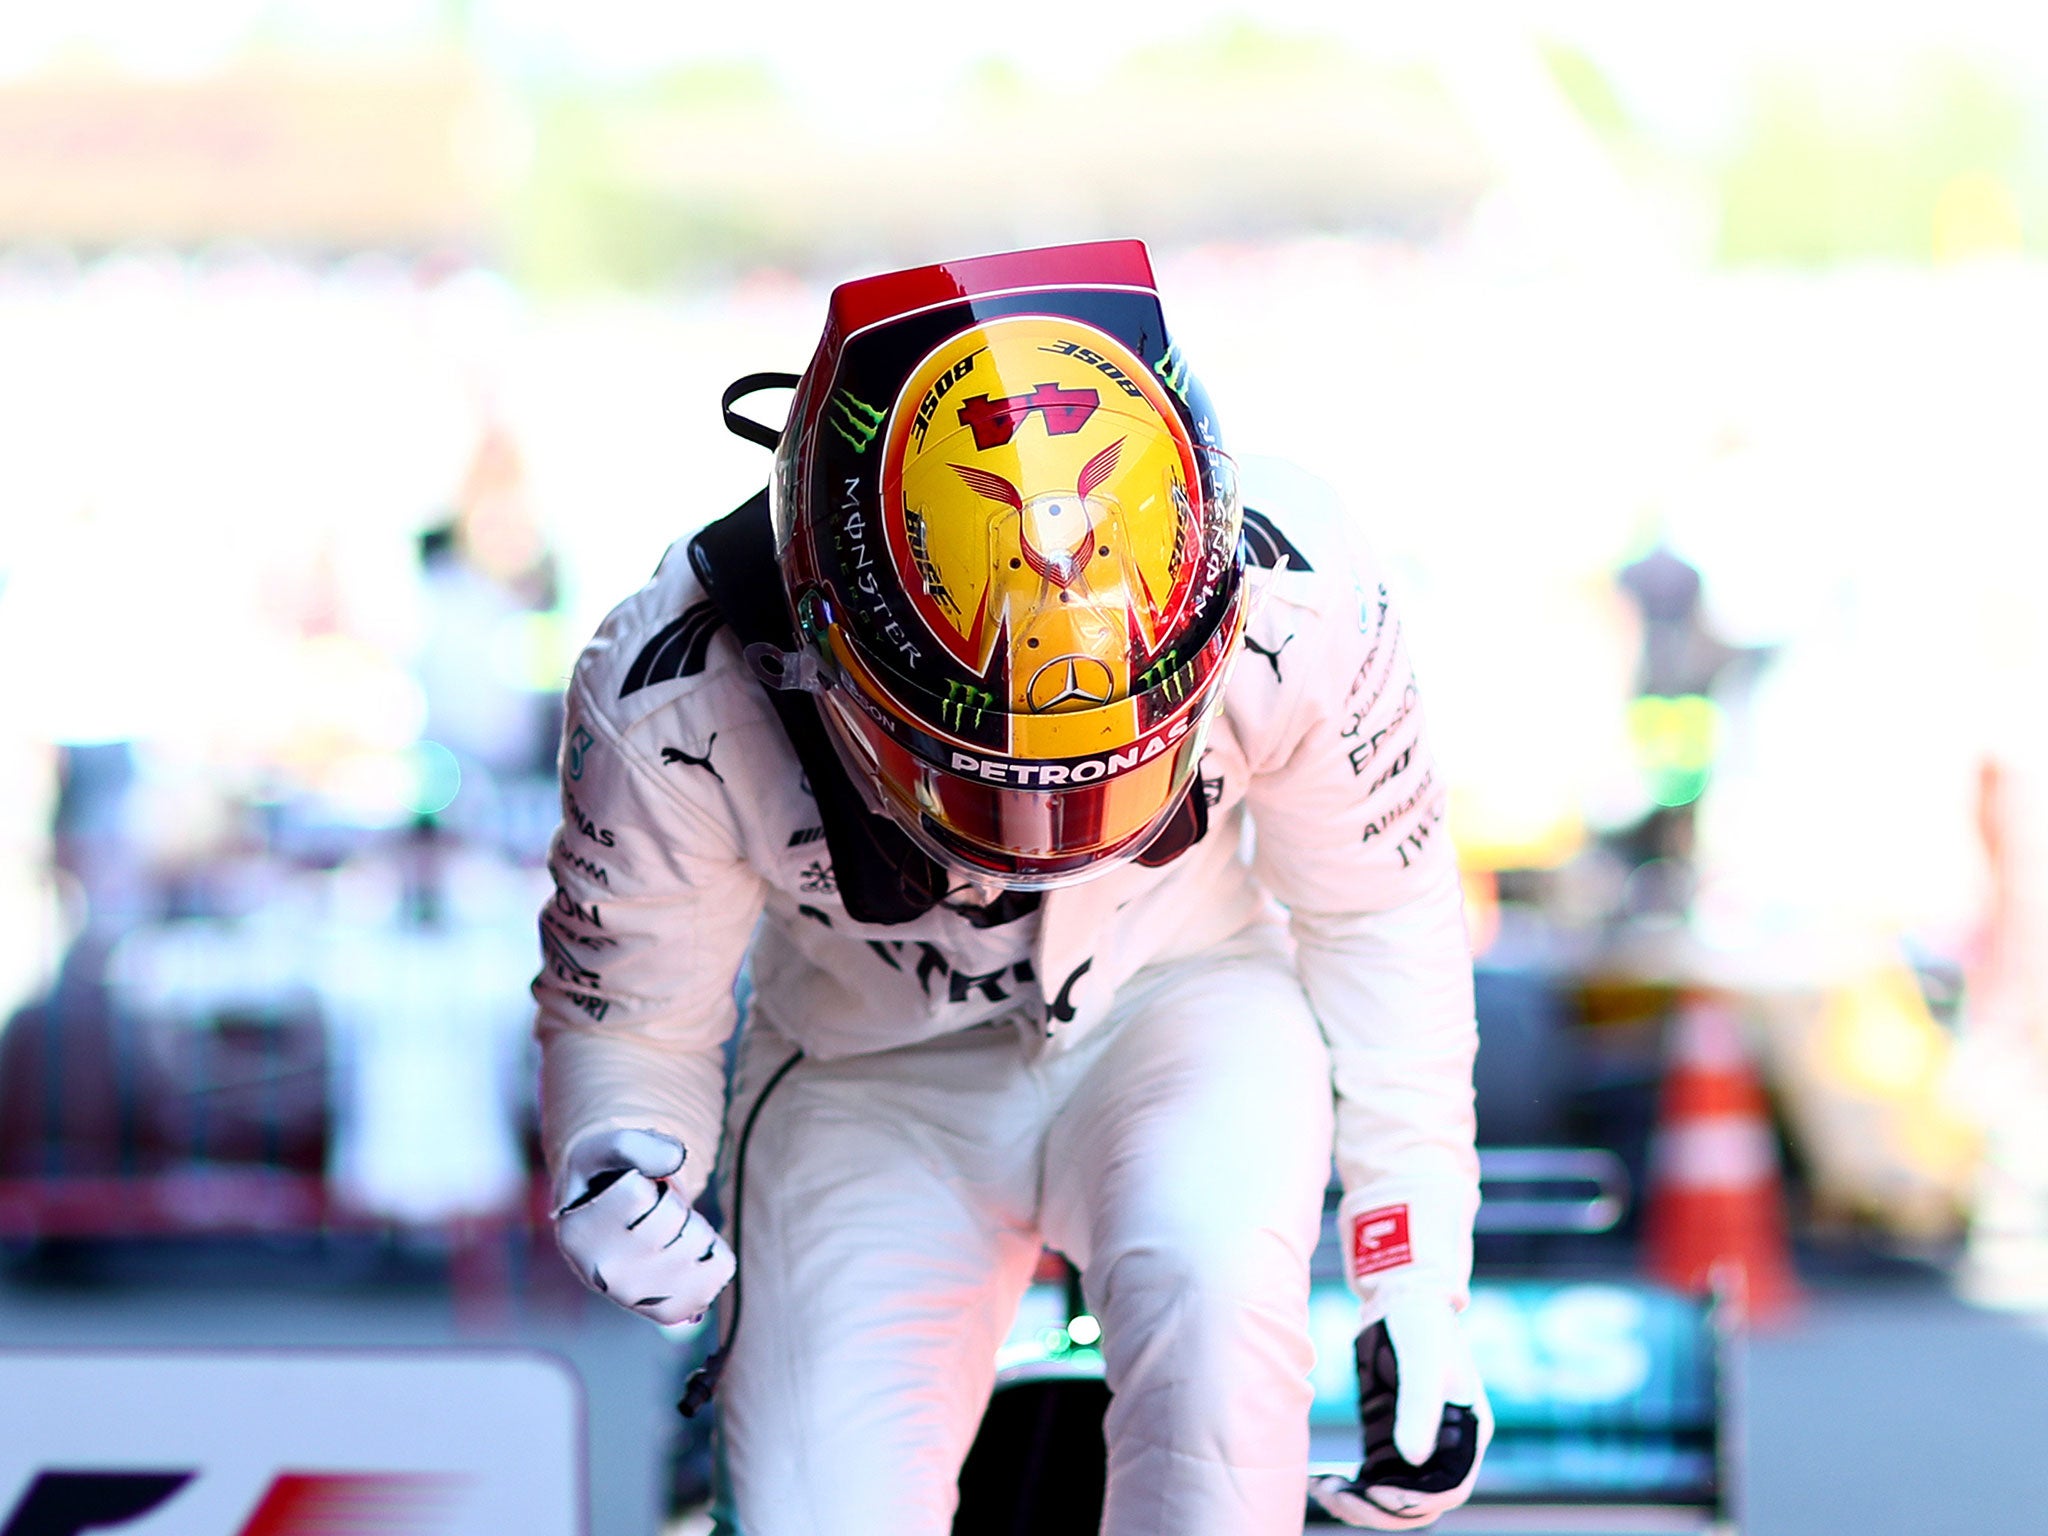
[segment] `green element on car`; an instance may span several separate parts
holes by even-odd
[[[1628,734],[1650,798],[1661,807],[1674,808],[1696,801],[1705,789],[1727,733],[1725,715],[1718,704],[1703,695],[1642,696],[1630,702],[1627,713]]]
[[[864,453],[872,442],[884,418],[884,413],[862,401],[843,387],[831,398],[827,419],[836,431],[859,453]]]
[[[463,783],[459,761],[450,749],[436,741],[423,739],[415,744],[410,753],[411,785],[405,799],[406,808],[416,816],[434,816],[446,811],[456,799]],[[570,744],[570,778],[580,778],[586,749],[592,740],[583,727],[578,726]]]

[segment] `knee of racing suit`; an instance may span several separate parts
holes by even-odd
[[[1209,1233],[1184,1244],[1150,1244],[1123,1252],[1086,1286],[1102,1326],[1107,1379],[1113,1394],[1106,1430],[1112,1440],[1126,1430],[1167,1449],[1254,1466],[1268,1460],[1276,1441],[1290,1442],[1297,1427],[1305,1434],[1314,1353],[1308,1330],[1308,1256],[1268,1226],[1226,1234]]]

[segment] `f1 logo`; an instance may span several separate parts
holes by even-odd
[[[463,1479],[437,1474],[283,1472],[274,1477],[260,1502],[240,1529],[239,1536],[331,1536],[343,1532],[376,1532],[383,1536],[425,1536],[436,1524]],[[48,1471],[38,1474],[0,1532],[0,1536],[73,1536],[130,1525],[157,1510],[194,1478],[196,1472]]]
[[[1041,413],[1049,435],[1066,435],[1081,431],[1101,403],[1098,392],[1091,389],[1065,389],[1051,383],[1040,383],[1030,394],[1007,397],[976,396],[966,401],[958,413],[961,424],[972,428],[976,448],[980,451],[1007,444],[1034,410]]]
[[[160,1507],[193,1478],[193,1472],[44,1471],[35,1478],[9,1518],[0,1536],[67,1536],[129,1524]]]

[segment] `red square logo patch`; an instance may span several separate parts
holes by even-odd
[[[1401,1204],[1368,1211],[1357,1217],[1352,1229],[1351,1266],[1353,1279],[1362,1279],[1372,1274],[1412,1262],[1412,1250],[1410,1240],[1408,1206]]]

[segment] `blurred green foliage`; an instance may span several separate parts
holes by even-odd
[[[854,197],[870,169],[847,152],[851,124],[829,128],[831,103],[795,100],[765,62],[696,66],[636,84],[559,79],[529,85],[521,95],[531,142],[524,176],[505,218],[506,261],[521,286],[542,294],[656,288],[767,266],[805,267],[823,238],[860,242],[872,234],[821,230],[819,196]],[[1026,144],[1034,114],[1051,114],[1064,123],[1113,102],[1118,121],[1147,124],[1153,150],[1187,113],[1229,111],[1268,127],[1273,154],[1302,151],[1291,123],[1339,115],[1411,124],[1425,177],[1457,113],[1427,67],[1370,60],[1332,41],[1235,21],[1131,54],[1082,99],[995,56],[968,64],[957,78],[924,83],[934,120],[977,123],[981,131]],[[1147,181],[1125,192],[1117,178],[1156,172],[1160,155],[1121,156],[1105,136],[1100,157],[1075,164],[1070,196],[1081,215],[1128,194],[1141,209],[1215,195],[1191,150],[1181,193]],[[1026,201],[1012,217],[993,205],[968,241],[1023,243],[1059,225],[1051,211]],[[995,188],[936,180],[923,194],[957,225],[976,196],[1002,194],[999,176]],[[909,153],[898,112],[882,112],[882,154]],[[876,174],[878,196],[915,199],[920,190],[906,174]],[[1295,209],[1303,228],[1328,221],[1326,207]],[[1260,207],[1261,228],[1288,217],[1284,209]]]
[[[1823,265],[1869,259],[1917,262],[2021,248],[2048,237],[2048,122],[1999,61],[1940,54],[1870,58],[1841,52],[1760,67],[1747,86],[1748,105],[1713,146],[1663,144],[1595,55],[1567,40],[1546,36],[1535,43],[1553,86],[1632,183],[1683,182],[1719,212],[1714,258],[1723,264]],[[657,287],[762,265],[804,266],[820,236],[803,173],[807,155],[830,158],[843,146],[821,138],[765,61],[677,68],[637,85],[562,79],[528,88],[525,104],[532,140],[529,168],[507,219],[507,257],[520,282],[538,292]],[[1462,113],[1427,62],[1369,59],[1331,40],[1237,20],[1130,54],[1114,68],[1107,89],[1125,121],[1170,123],[1181,112],[1233,110],[1274,127],[1273,154],[1290,153],[1285,124],[1331,107],[1413,125],[1419,145],[1441,144]],[[989,57],[933,91],[933,108],[998,124],[1077,108],[1010,60]],[[1261,207],[1257,217],[1315,227],[1328,213],[1305,193],[1300,208]],[[1086,168],[1076,194],[1100,203],[1114,158]],[[856,196],[829,172],[824,187]]]
[[[1355,58],[1347,49],[1324,38],[1276,32],[1242,18],[1225,21],[1202,32],[1134,51],[1117,69],[1117,76],[1128,82],[1238,88],[1253,82],[1303,78],[1343,71]]]
[[[686,196],[677,178],[663,174],[663,160],[722,153],[721,147],[774,116],[785,104],[779,84],[766,65],[750,62],[706,65],[676,70],[630,90],[584,84],[545,88],[530,103],[533,146],[527,173],[509,214],[508,253],[515,278],[536,293],[654,287],[729,262],[737,253],[758,251],[767,242],[753,197],[707,195],[700,183]]]
[[[1635,129],[1619,94],[1596,62],[1583,51],[1561,40],[1546,37],[1537,43],[1542,59],[1560,92],[1584,122],[1609,145],[1630,139]]]
[[[1256,99],[1284,114],[1289,92],[1342,91],[1358,102],[1446,105],[1450,99],[1435,71],[1425,63],[1368,58],[1343,42],[1324,36],[1276,31],[1240,17],[1218,23],[1202,32],[1132,52],[1112,73],[1112,86],[1179,109],[1207,100]]]
[[[2030,223],[2038,231],[2044,179],[2039,127],[2023,94],[1983,64],[1937,56],[1864,72],[1844,69],[1773,73],[1757,85],[1747,128],[1720,173],[1722,220],[1718,256],[1725,263],[1823,264],[1874,257],[1913,261],[2001,243],[1999,198],[2009,199],[2004,236],[2017,243]]]

